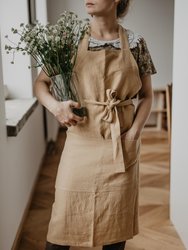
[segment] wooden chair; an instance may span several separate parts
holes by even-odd
[[[162,131],[163,129],[163,124],[164,116],[166,116],[166,111],[167,113],[166,106],[166,86],[158,88],[153,88],[154,98],[152,106],[150,118],[151,117],[153,118],[155,115],[156,119],[155,118],[156,122],[155,124],[152,124],[149,118],[149,120],[146,124],[146,128],[147,130],[156,131]]]

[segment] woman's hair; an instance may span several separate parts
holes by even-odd
[[[120,1],[117,6],[117,17],[120,18],[124,17],[127,13],[129,8],[130,2],[130,0],[120,0]]]

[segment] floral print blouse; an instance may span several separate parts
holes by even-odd
[[[129,43],[129,47],[138,65],[140,76],[143,76],[149,74],[155,74],[156,70],[151,57],[149,50],[148,50],[146,42],[143,37],[139,35],[134,33],[130,30],[127,30],[128,39]],[[103,41],[95,39],[91,37],[90,36],[89,43],[89,50],[93,50],[110,49],[120,49],[120,40],[119,38],[114,40],[108,41]]]

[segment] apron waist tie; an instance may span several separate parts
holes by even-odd
[[[117,95],[116,91],[111,89],[107,89],[106,92],[107,97],[107,101],[105,102],[100,102],[92,100],[89,100],[85,99],[84,101],[89,104],[106,106],[104,112],[102,119],[103,120],[109,123],[110,123],[111,134],[113,146],[113,158],[116,164],[117,168],[117,172],[125,172],[123,153],[121,139],[120,124],[118,114],[117,107],[122,106],[133,105],[133,101],[132,99],[124,100],[116,99]]]

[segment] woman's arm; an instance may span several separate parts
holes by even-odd
[[[78,122],[83,120],[84,119],[78,116],[73,113],[71,108],[76,107],[74,108],[79,108],[80,104],[71,100],[67,101],[60,102],[56,100],[55,99],[51,94],[49,91],[49,87],[51,83],[51,81],[49,77],[43,72],[45,71],[41,71],[36,80],[34,86],[34,91],[36,96],[40,103],[50,111],[56,118],[60,123],[62,125],[70,126],[72,125],[76,125],[77,123]]]
[[[142,77],[141,76],[142,86],[142,87],[140,91],[139,92],[139,103],[136,114],[133,124],[130,129],[126,132],[125,137],[132,140],[134,139],[138,139],[150,114],[152,103],[153,97],[153,93],[151,81],[151,75],[146,75]]]

